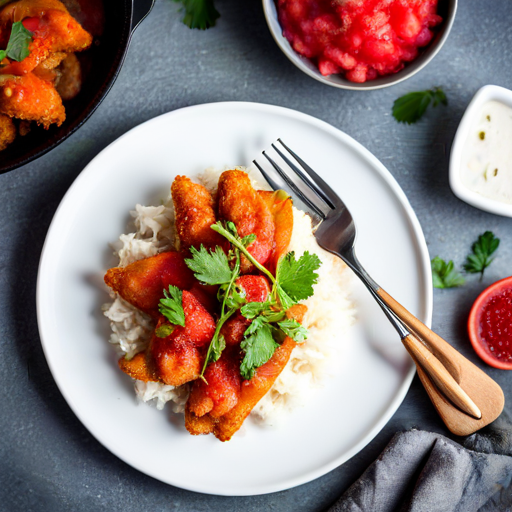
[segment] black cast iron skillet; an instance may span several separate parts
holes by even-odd
[[[92,114],[110,90],[119,73],[124,60],[132,33],[141,21],[148,15],[152,8],[155,0],[104,0],[105,24],[103,34],[87,52],[90,63],[90,69],[84,80],[81,92],[77,97],[70,101],[65,103],[66,113],[66,120],[61,127],[51,127],[48,131],[35,126],[29,134],[23,137],[19,136],[8,148],[0,153],[0,174],[10,171],[27,163],[41,156],[55,147],[77,130]]]

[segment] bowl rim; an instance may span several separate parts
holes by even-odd
[[[471,124],[478,110],[484,103],[494,100],[499,101],[512,108],[512,90],[500,86],[492,85],[485,85],[479,89],[473,97],[466,109],[457,129],[453,142],[450,156],[449,167],[449,180],[450,186],[454,194],[459,198],[472,206],[488,212],[503,216],[512,217],[512,205],[489,198],[471,190],[463,184],[460,175],[460,165],[464,143],[471,127]]]
[[[478,319],[477,317],[483,303],[497,292],[504,288],[512,288],[512,276],[510,276],[497,281],[489,286],[480,293],[474,303],[470,311],[467,324],[468,333],[470,341],[475,351],[480,358],[489,365],[499,369],[512,370],[512,362],[509,363],[503,362],[490,355],[481,342],[477,330],[478,326],[476,324]]]
[[[458,0],[446,0],[450,8],[443,27],[443,31],[438,41],[432,46],[428,45],[424,53],[399,72],[362,83],[354,83],[347,80],[341,83],[332,81],[328,77],[324,77],[308,59],[299,55],[290,45],[287,39],[282,35],[275,5],[275,0],[262,0],[264,15],[270,32],[275,42],[288,59],[299,69],[316,80],[324,84],[341,89],[362,91],[377,90],[398,84],[413,76],[429,64],[442,48],[451,31],[455,19],[458,6]],[[417,61],[423,57],[422,62]]]

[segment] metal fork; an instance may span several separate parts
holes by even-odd
[[[500,414],[504,404],[503,392],[496,383],[408,311],[380,287],[369,275],[357,259],[355,251],[356,228],[353,217],[341,199],[319,175],[280,139],[272,147],[281,160],[272,157],[264,150],[262,154],[271,166],[261,164],[255,159],[254,163],[271,187],[275,190],[285,187],[295,201],[300,201],[314,221],[316,241],[324,249],[340,257],[358,276],[378,303],[397,332],[416,365],[420,378],[439,413],[451,431],[459,435],[468,435],[494,420]]]

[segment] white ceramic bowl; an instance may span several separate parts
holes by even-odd
[[[502,87],[491,85],[486,85],[477,92],[468,106],[461,120],[455,136],[451,151],[449,170],[449,175],[450,187],[456,196],[474,207],[502,216],[512,217],[512,204],[508,204],[491,199],[471,190],[464,185],[461,178],[461,172],[462,151],[472,125],[475,121],[481,106],[485,103],[492,100],[498,101],[512,108],[512,91]]]
[[[263,7],[266,20],[271,33],[277,44],[290,61],[306,74],[323,83],[338,88],[354,90],[372,90],[384,88],[401,82],[414,75],[426,66],[440,50],[449,35],[455,18],[458,0],[439,0],[438,13],[444,18],[439,26],[433,39],[414,61],[408,64],[400,71],[394,74],[377,78],[364,83],[357,83],[349,81],[339,74],[324,76],[320,73],[316,65],[308,59],[298,54],[291,46],[288,41],[282,34],[282,30],[278,18],[275,0],[263,0]]]

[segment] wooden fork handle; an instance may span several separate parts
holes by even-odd
[[[463,356],[448,343],[432,331],[381,288],[375,291],[383,301],[403,322],[414,336],[419,339],[422,345],[431,352],[470,398],[480,411],[483,416],[479,419],[464,413],[451,405],[447,399],[442,398],[443,392],[437,387],[439,382],[434,382],[434,378],[425,371],[415,356],[413,358],[417,364],[419,375],[437,410],[452,433],[459,435],[467,435],[476,431],[494,421],[502,412],[505,400],[501,387],[483,371]]]
[[[445,367],[458,384],[461,382],[461,376],[460,359],[462,356],[449,344],[442,338],[431,330],[386,292],[382,288],[378,288],[377,293],[388,306],[404,323],[404,324],[422,340],[436,357]]]
[[[413,359],[428,375],[437,387],[449,400],[463,411],[475,418],[480,419],[482,415],[479,409],[463,389],[459,385],[439,360],[417,339],[412,335],[408,335],[401,340]]]

